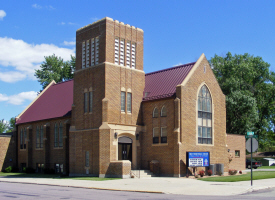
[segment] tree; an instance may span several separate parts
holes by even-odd
[[[7,122],[3,121],[5,120],[4,119],[0,120],[0,134],[1,134],[5,132],[6,132],[6,131],[8,128],[9,127]]]
[[[227,133],[240,134],[246,134],[247,131],[253,131],[260,136],[260,147],[264,147],[266,141],[274,136],[274,127],[275,119],[273,122],[271,117],[275,116],[275,111],[274,107],[275,103],[275,74],[269,70],[270,65],[263,61],[261,57],[255,57],[248,54],[240,55],[232,55],[229,51],[225,57],[215,55],[210,62],[214,73],[224,94],[226,95],[226,105],[227,119],[226,123],[227,127]]]
[[[56,55],[54,54],[50,56],[45,56],[45,60],[40,66],[41,69],[35,70],[35,75],[42,86],[43,90],[44,89],[54,80],[56,83],[68,80],[73,78],[73,74],[75,69],[75,58],[76,57],[72,56],[70,61],[65,61],[65,63],[61,57],[54,56]]]
[[[16,127],[15,121],[15,117],[12,117],[9,121],[9,126],[7,132],[12,132]]]

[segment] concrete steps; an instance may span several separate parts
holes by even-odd
[[[131,177],[132,175],[136,178],[148,178],[155,177],[155,175],[151,172],[149,171],[151,170],[131,170]]]

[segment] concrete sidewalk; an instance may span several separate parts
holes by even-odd
[[[123,179],[104,181],[70,180],[72,179],[58,179],[36,178],[20,178],[0,177],[0,182],[12,182],[34,184],[52,185],[70,187],[75,187],[97,189],[115,190],[122,191],[154,192],[155,193],[179,194],[190,195],[216,195],[223,196],[236,195],[245,193],[257,190],[270,188],[275,187],[275,179],[253,180],[253,187],[250,186],[250,181],[234,182],[209,182],[188,178],[164,178],[130,179]]]

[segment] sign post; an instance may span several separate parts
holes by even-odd
[[[253,139],[258,137],[255,135],[254,136],[254,132],[247,132],[247,136],[246,134],[245,138],[249,138],[248,142],[247,140],[248,144],[250,139],[250,149],[248,147],[247,150],[250,151],[251,155],[250,165],[251,171],[251,186],[253,186],[253,182],[252,167],[253,169],[252,164],[252,152],[254,151],[253,146],[253,141],[252,143]]]

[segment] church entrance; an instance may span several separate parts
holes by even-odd
[[[132,162],[132,139],[128,137],[123,136],[123,137],[118,138],[118,160],[128,160]]]

